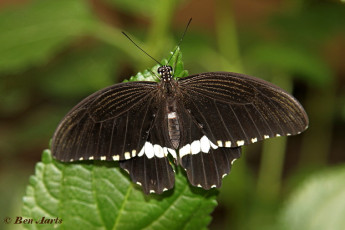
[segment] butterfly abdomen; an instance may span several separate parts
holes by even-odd
[[[179,147],[180,139],[180,127],[179,120],[177,112],[176,102],[174,98],[169,98],[167,101],[166,108],[166,112],[167,116],[168,124],[169,137],[172,144],[175,149],[176,149]]]

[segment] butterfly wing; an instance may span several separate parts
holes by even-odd
[[[179,91],[179,116],[181,120],[181,141],[179,151],[179,163],[187,172],[188,179],[192,185],[209,189],[213,187],[220,187],[222,177],[230,172],[232,162],[241,156],[240,146],[253,143],[270,137],[298,134],[307,128],[308,120],[306,113],[296,99],[278,87],[268,82],[240,74],[218,72],[220,73],[206,73],[178,79]]]
[[[207,190],[213,188],[217,188],[221,187],[222,182],[222,178],[229,174],[233,162],[241,156],[241,147],[235,148],[224,148],[212,149],[207,153],[201,152],[198,154],[188,154],[181,158],[181,166],[186,170],[188,179],[193,186],[201,187]]]
[[[217,72],[210,72],[179,79],[180,95],[182,99],[183,105],[190,113],[193,119],[199,126],[204,134],[214,143],[220,147],[236,147],[256,142],[261,140],[278,136],[285,136],[298,134],[303,131],[308,127],[308,118],[303,108],[295,98],[280,88],[268,82],[245,75],[235,73]]]
[[[142,186],[145,193],[153,192],[160,193],[167,189],[171,189],[174,184],[174,173],[166,157],[169,151],[174,151],[170,148],[167,129],[167,122],[164,123],[164,102],[157,89],[157,84],[153,82],[131,82],[129,83],[117,84],[97,92],[85,99],[72,109],[60,123],[54,135],[51,148],[54,157],[59,160],[64,161],[87,160],[111,160],[120,161],[120,167],[128,171],[133,181]]]
[[[179,151],[179,164],[186,170],[188,179],[193,186],[197,186],[206,189],[215,188],[219,188],[222,182],[222,178],[230,172],[233,161],[239,158],[241,154],[241,148],[223,148],[219,147],[210,140],[207,133],[203,132],[202,126],[196,122],[192,114],[192,112],[184,108],[181,102],[179,109],[181,128],[181,139]]]
[[[77,105],[63,118],[54,134],[51,148],[54,157],[61,161],[90,160],[125,160],[134,157],[140,151],[146,140],[150,129],[153,123],[157,108],[155,105],[153,96],[157,91],[156,83],[152,82],[132,82],[117,84],[92,94]],[[136,129],[136,133],[131,131]]]

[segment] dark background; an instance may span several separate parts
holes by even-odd
[[[305,108],[310,118],[310,128],[303,134],[287,138],[278,138],[246,147],[241,159],[236,161],[231,174],[224,179],[224,186],[220,189],[219,204],[213,214],[212,229],[268,229],[294,190],[311,175],[344,165],[345,159],[345,5],[342,1],[292,0],[266,0],[262,1],[242,0],[227,1],[223,0],[210,1],[202,0],[158,1],[92,0],[61,1],[8,0],[0,2],[0,209],[0,217],[21,215],[21,198],[25,193],[25,188],[44,149],[49,147],[49,142],[58,123],[67,112],[84,97],[100,89],[123,80],[154,65],[153,61],[132,45],[120,32],[125,30],[147,51],[158,60],[169,57],[169,53],[176,45],[190,17],[192,22],[181,46],[185,68],[192,74],[209,71],[224,71],[239,72],[265,79],[293,93]]]

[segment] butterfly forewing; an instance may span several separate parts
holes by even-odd
[[[149,130],[154,122],[157,111],[159,100],[155,95],[157,91],[156,83],[152,82],[132,82],[130,83],[118,84],[97,92],[85,99],[71,110],[60,123],[54,135],[52,143],[52,153],[55,158],[62,161],[87,160],[125,160],[135,156],[140,151],[148,137]]]
[[[189,111],[193,118],[199,125],[208,138],[213,141],[220,147],[236,147],[256,142],[267,138],[297,134],[305,130],[308,124],[308,118],[302,107],[296,99],[281,89],[267,82],[244,75],[234,73],[216,72],[211,72],[190,76],[186,78],[179,79],[179,91],[183,100],[184,107]]]

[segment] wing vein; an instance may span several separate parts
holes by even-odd
[[[252,117],[252,116],[249,112],[246,106],[244,106],[245,110],[247,113],[250,119],[256,130],[258,135],[261,136],[262,136],[262,134],[256,124],[256,123]],[[254,106],[253,104],[252,106]]]
[[[228,129],[223,117],[222,116],[217,105],[216,104],[214,99],[213,102],[216,108],[218,114],[223,125],[223,126],[231,139],[232,142],[234,140],[229,130],[230,129]],[[225,141],[227,140],[222,140]]]
[[[228,104],[228,105],[232,111],[238,123],[240,128],[241,128],[241,130],[243,133],[248,143],[249,140],[247,135],[244,129],[243,128],[243,127],[239,119],[234,110],[235,109],[233,109],[231,104]]]
[[[278,127],[281,130],[282,134],[283,132],[284,134],[283,129],[280,124],[279,119],[275,113],[271,111],[270,107],[268,107],[268,105],[264,102],[260,104],[262,104],[262,106],[266,108],[265,111],[267,111],[275,122]],[[270,100],[268,100],[271,106],[273,105],[274,108],[274,104],[272,104]],[[275,135],[276,133],[274,132],[271,134]]]
[[[126,122],[124,136],[122,151],[123,152],[118,154],[121,154],[122,157],[124,157],[124,153],[125,151],[127,138],[128,126],[128,122],[129,116],[127,115],[129,115],[127,111],[126,116]]]
[[[110,140],[110,141],[109,149],[108,154],[110,158],[112,154],[111,155],[111,151],[113,142],[113,137],[115,126],[116,120],[115,117],[113,123],[112,128]]]
[[[271,133],[270,133],[272,137],[274,133],[273,132],[271,128],[266,119],[258,109],[256,105],[254,103],[253,105],[254,109],[256,110],[261,117],[264,122],[269,130],[270,130]]]

